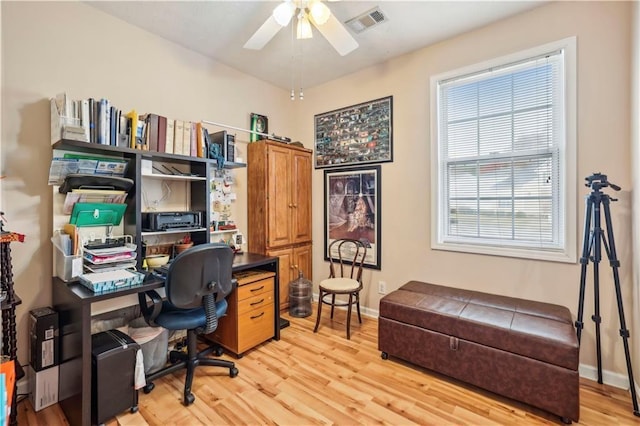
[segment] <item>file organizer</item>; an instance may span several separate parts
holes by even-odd
[[[73,208],[69,223],[81,227],[94,226],[119,225],[121,221],[127,206],[126,204],[98,203],[76,203]]]
[[[66,282],[73,280],[83,272],[83,261],[81,255],[67,255],[63,249],[59,244],[57,240],[57,236],[53,236],[51,240],[54,246],[54,272],[57,277]]]

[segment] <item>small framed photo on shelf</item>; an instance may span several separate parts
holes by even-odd
[[[266,136],[258,134],[259,133],[268,134],[268,117],[266,116],[255,113],[251,113],[250,118],[250,128],[251,132],[250,137],[250,142],[253,142],[267,138]]]
[[[386,97],[317,115],[315,115],[315,169],[322,168],[345,166],[355,166],[365,164],[388,162],[393,162],[392,105],[393,96]]]
[[[363,267],[381,270],[381,196],[381,165],[374,165],[365,167],[332,169],[324,171],[324,224],[325,228],[324,245],[325,260],[329,259],[328,247],[332,241],[342,238],[350,238],[359,240],[365,243],[367,251]]]

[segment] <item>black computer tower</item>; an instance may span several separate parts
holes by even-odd
[[[117,330],[110,330],[92,335],[92,424],[101,424],[118,414],[128,409],[137,411],[137,392],[134,386],[135,369],[137,352],[140,347],[131,337]]]

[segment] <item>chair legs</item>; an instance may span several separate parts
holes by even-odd
[[[322,307],[325,293],[324,293],[322,289],[319,289],[319,295],[317,313],[317,318],[316,323],[314,328],[314,332],[315,334],[318,330],[319,326],[321,317]]]
[[[359,299],[359,292],[350,293],[348,294],[349,298],[347,303],[339,304],[339,305],[335,303],[336,294],[326,292],[319,288],[318,309],[316,323],[314,329],[314,334],[318,331],[321,319],[322,305],[326,304],[331,306],[331,313],[330,318],[333,319],[334,310],[335,306],[347,306],[347,312],[346,331],[347,339],[350,340],[350,327],[352,310],[352,306],[355,302],[357,308],[358,320],[360,324],[362,323]],[[331,295],[331,302],[325,300],[325,297]]]
[[[195,370],[198,365],[223,367],[229,369],[229,375],[232,379],[237,376],[238,370],[233,362],[225,360],[206,357],[216,348],[209,347],[200,352],[197,351],[197,335],[195,330],[187,330],[187,352],[177,351],[171,351],[169,357],[171,365],[159,371],[146,376],[147,385],[144,389],[145,393],[149,393],[154,387],[153,380],[182,369],[186,368],[186,373],[184,390],[183,395],[183,403],[186,407],[195,401],[195,397],[191,391]]]

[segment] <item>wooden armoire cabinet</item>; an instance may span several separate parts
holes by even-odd
[[[279,257],[280,303],[280,310],[288,309],[289,301],[289,282],[297,277],[300,269],[309,280],[312,275],[312,229],[311,194],[312,150],[268,140],[262,140],[248,145],[248,160],[247,164],[248,184],[248,248],[250,252]]]

